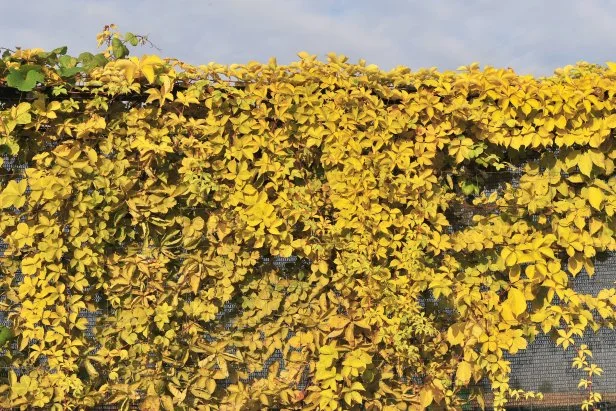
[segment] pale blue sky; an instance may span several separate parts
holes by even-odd
[[[403,65],[416,69],[435,66],[441,69],[451,69],[476,61],[484,65],[513,68],[520,73],[548,75],[556,68],[582,60],[603,64],[616,59],[616,0],[527,0],[505,1],[483,0],[383,0],[379,1],[361,0],[94,0],[13,1],[0,0],[0,45],[51,48],[66,44],[72,54],[95,49],[95,35],[106,23],[117,23],[121,30],[150,35],[150,39],[161,48],[160,54],[198,64],[214,61],[221,63],[242,63],[252,60],[266,61],[274,55],[281,64],[295,60],[297,52],[305,50],[322,58],[330,51],[347,55],[354,61],[362,58],[385,69]]]

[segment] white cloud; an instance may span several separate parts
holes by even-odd
[[[547,75],[555,68],[581,60],[599,63],[616,59],[612,46],[616,41],[616,8],[610,0],[522,0],[507,2],[483,0],[380,0],[188,0],[165,1],[77,0],[58,0],[51,2],[41,0],[27,3],[0,2],[0,14],[4,17],[0,32],[1,45],[51,48],[67,44],[72,54],[95,49],[95,34],[107,23],[116,22],[122,30],[150,34],[151,40],[162,49],[161,54],[181,58],[192,63],[264,61],[275,55],[282,64],[294,60],[298,51],[304,50],[322,56],[331,51],[348,55],[353,61],[363,58],[386,69],[402,64],[414,68],[437,66],[441,69],[451,69],[474,61],[502,67],[513,67],[517,72]]]

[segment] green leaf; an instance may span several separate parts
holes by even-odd
[[[127,49],[119,38],[113,38],[112,41],[112,53],[115,58],[120,59],[124,57],[129,54],[128,49]]]
[[[92,53],[88,52],[82,52],[77,58],[77,60],[85,64],[93,60],[94,56]]]
[[[473,183],[466,181],[462,181],[461,184],[461,188],[462,192],[466,195],[470,195],[473,194],[478,195],[480,191],[479,186]]]
[[[128,31],[125,35],[125,40],[131,44],[133,46],[137,46],[138,44],[138,39],[133,33],[129,32]]]
[[[11,156],[12,156],[16,155],[19,151],[19,146],[16,142],[11,139],[5,139],[5,141],[1,143],[0,144],[0,154],[5,154]]]
[[[11,329],[7,327],[3,326],[0,326],[0,347],[3,346],[14,337],[14,335]]]
[[[362,377],[362,378],[365,382],[370,383],[374,380],[375,375],[374,370],[368,368],[363,372]]]
[[[59,63],[61,67],[66,68],[71,68],[75,67],[78,61],[76,58],[69,56],[64,55],[59,58]]]
[[[104,66],[108,63],[108,59],[101,53],[94,55],[93,60],[92,60],[96,65],[100,67]]]
[[[44,82],[44,76],[39,70],[41,69],[31,69],[29,70],[23,66],[19,70],[11,69],[10,73],[7,77],[7,84],[11,87],[16,88],[21,91],[29,91],[33,90],[38,82]]]
[[[62,68],[57,72],[59,73],[61,77],[71,77],[80,72],[83,70],[81,67],[73,67],[71,68]]]
[[[90,71],[94,68],[104,66],[108,61],[106,57],[102,54],[92,55],[94,54],[87,52],[79,54],[78,59],[82,64],[82,70],[86,72]]]
[[[51,53],[57,54],[60,55],[64,55],[66,54],[68,49],[67,46],[63,46],[56,48],[51,51]]]
[[[38,57],[45,60],[52,65],[56,64],[58,60],[58,56],[62,56],[66,54],[67,50],[67,46],[62,46],[64,47],[59,47],[48,52],[43,52],[38,54]]]

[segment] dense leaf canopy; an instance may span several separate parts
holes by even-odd
[[[593,274],[595,260],[616,249],[615,237],[616,69],[580,63],[543,79],[517,75],[510,70],[469,66],[452,73],[399,67],[387,73],[363,62],[349,64],[344,56],[330,55],[325,63],[305,53],[292,64],[192,65],[151,55],[129,58],[127,46],[142,40],[131,34],[122,37],[109,30],[98,39],[109,48],[99,55],[66,56],[66,49],[8,51],[0,62],[0,152],[5,156],[0,181],[0,236],[6,245],[0,264],[3,304],[12,325],[0,337],[15,344],[1,358],[12,369],[0,386],[2,405],[71,409],[105,403],[140,403],[143,409],[357,409],[360,404],[371,410],[422,409],[431,404],[454,409],[468,400],[499,409],[512,397],[536,395],[509,386],[510,356],[522,351],[540,334],[552,335],[557,346],[576,348],[574,364],[586,380],[602,372],[576,338],[587,331],[614,326],[615,289],[588,296],[572,290],[572,277]],[[492,394],[484,396],[472,387],[485,378]],[[90,329],[85,312],[98,312],[96,327]],[[589,383],[588,407],[599,398]]]

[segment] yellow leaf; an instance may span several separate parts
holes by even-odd
[[[126,79],[127,79],[128,83],[132,83],[134,79],[136,70],[138,69],[138,65],[135,61],[135,57],[130,59],[125,59],[117,60],[115,64],[119,68],[123,71]]]
[[[456,374],[456,380],[461,384],[459,385],[464,385],[469,384],[472,373],[472,367],[470,363],[466,361],[462,361],[458,366]]]
[[[433,401],[433,394],[431,389],[427,387],[424,387],[420,392],[419,396],[422,407],[427,408]]]
[[[84,363],[86,370],[88,374],[91,378],[95,378],[99,376],[99,372],[96,369],[88,359],[86,359]]]
[[[588,198],[591,205],[593,207],[598,210],[600,210],[601,205],[603,201],[604,197],[602,190],[596,187],[589,187],[588,192]]]
[[[174,410],[174,406],[173,401],[171,397],[167,395],[163,395],[161,398],[161,402],[163,407],[166,411],[172,411]]]
[[[591,155],[589,153],[585,153],[583,154],[579,154],[578,157],[578,166],[580,170],[581,173],[587,176],[590,176],[593,167],[593,163]]]
[[[200,281],[200,277],[196,275],[193,275],[190,279],[191,290],[192,290],[194,294],[197,294],[199,289]]]
[[[213,394],[217,386],[216,384],[216,380],[214,379],[209,379],[207,383],[207,391],[211,394]]]
[[[351,357],[344,360],[343,365],[348,366],[354,368],[362,368],[366,366],[366,364],[360,359],[355,357]]]
[[[152,55],[144,55],[140,62],[140,70],[146,78],[149,83],[153,83],[155,78],[155,71],[154,73],[155,68],[163,64],[163,61],[158,56]]]
[[[330,318],[328,322],[328,323],[331,328],[343,328],[349,323],[349,319],[341,315],[336,315],[331,317]]]
[[[452,345],[456,345],[462,343],[465,337],[464,332],[464,325],[460,323],[456,323],[449,327],[447,334],[447,338],[448,342]]]
[[[280,257],[287,258],[292,256],[293,248],[289,245],[281,245],[279,249],[278,254]]]
[[[352,392],[347,392],[344,396],[344,400],[347,405],[352,405]]]
[[[516,288],[510,288],[508,294],[507,303],[510,308],[512,313],[517,316],[525,312],[527,308],[526,301],[523,292]]]
[[[15,386],[17,384],[18,380],[18,378],[15,372],[11,369],[9,371],[9,383],[11,386]]]
[[[334,368],[330,369],[322,368],[317,370],[315,374],[315,379],[318,380],[325,380],[336,377],[336,371]]]
[[[485,400],[483,394],[484,393],[479,393],[475,398],[475,399],[479,405],[481,410],[484,410],[485,408]]]
[[[15,180],[10,181],[7,186],[0,195],[0,206],[3,208],[8,208],[13,206],[17,208],[22,207],[25,203],[26,199],[24,195],[27,187],[27,180],[23,179],[17,183]]]
[[[160,408],[160,401],[158,396],[147,396],[143,401],[140,407],[140,410],[145,411],[158,411]]]
[[[571,273],[574,276],[578,274],[581,270],[583,266],[581,254],[577,253],[576,254],[568,259],[568,269]]]
[[[510,348],[509,349],[510,354],[515,354],[520,350],[526,349],[527,347],[527,342],[525,338],[519,337],[517,337],[512,339]]]
[[[266,406],[268,406],[270,405],[269,398],[264,394],[260,394],[259,399],[262,404]]]
[[[11,116],[17,124],[27,124],[31,122],[31,116],[29,112],[31,108],[31,104],[23,102],[16,106],[11,109]]]
[[[515,250],[510,249],[509,247],[504,247],[501,253],[501,257],[505,262],[506,266],[514,266],[518,260],[517,257]]]
[[[611,129],[616,128],[616,115],[613,114],[605,118],[605,123],[607,127]]]
[[[583,260],[583,265],[585,269],[589,276],[590,277],[592,277],[593,276],[595,272],[594,263],[590,258],[584,257]]]
[[[328,266],[326,262],[324,261],[320,261],[318,267],[320,272],[324,274],[326,274],[328,271]]]

